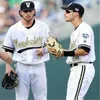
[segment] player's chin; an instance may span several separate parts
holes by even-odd
[[[70,21],[66,18],[65,21],[68,22]]]
[[[64,21],[69,22],[69,20],[66,20]]]
[[[31,18],[27,18],[26,21],[29,22],[33,19]]]

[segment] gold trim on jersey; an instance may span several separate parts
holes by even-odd
[[[76,48],[76,39],[75,41],[71,41],[69,49],[72,50]]]

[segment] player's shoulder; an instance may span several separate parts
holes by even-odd
[[[92,29],[90,25],[85,22],[82,22],[81,27],[84,28],[86,27],[86,29]]]
[[[20,21],[16,23],[11,26],[10,29],[14,29],[18,28],[19,25],[20,27],[21,21]]]
[[[79,32],[83,34],[85,33],[86,34],[93,34],[94,33],[92,27],[88,24],[84,22],[83,21],[79,27]]]
[[[79,25],[79,29],[82,33],[82,31],[85,32],[89,32],[87,33],[93,32],[93,30],[91,26],[85,22],[82,22],[80,26]]]
[[[37,22],[35,23],[43,27],[44,26],[48,26],[47,23],[41,20],[34,20]]]

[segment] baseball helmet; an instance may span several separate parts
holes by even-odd
[[[23,1],[20,5],[20,10],[34,10],[35,8],[35,6],[33,2],[31,1]]]

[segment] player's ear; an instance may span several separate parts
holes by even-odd
[[[22,18],[21,12],[19,9],[19,14]]]
[[[75,12],[75,17],[79,15],[79,13],[77,12]]]
[[[33,16],[37,15],[36,14],[36,10],[34,8],[34,15]]]

